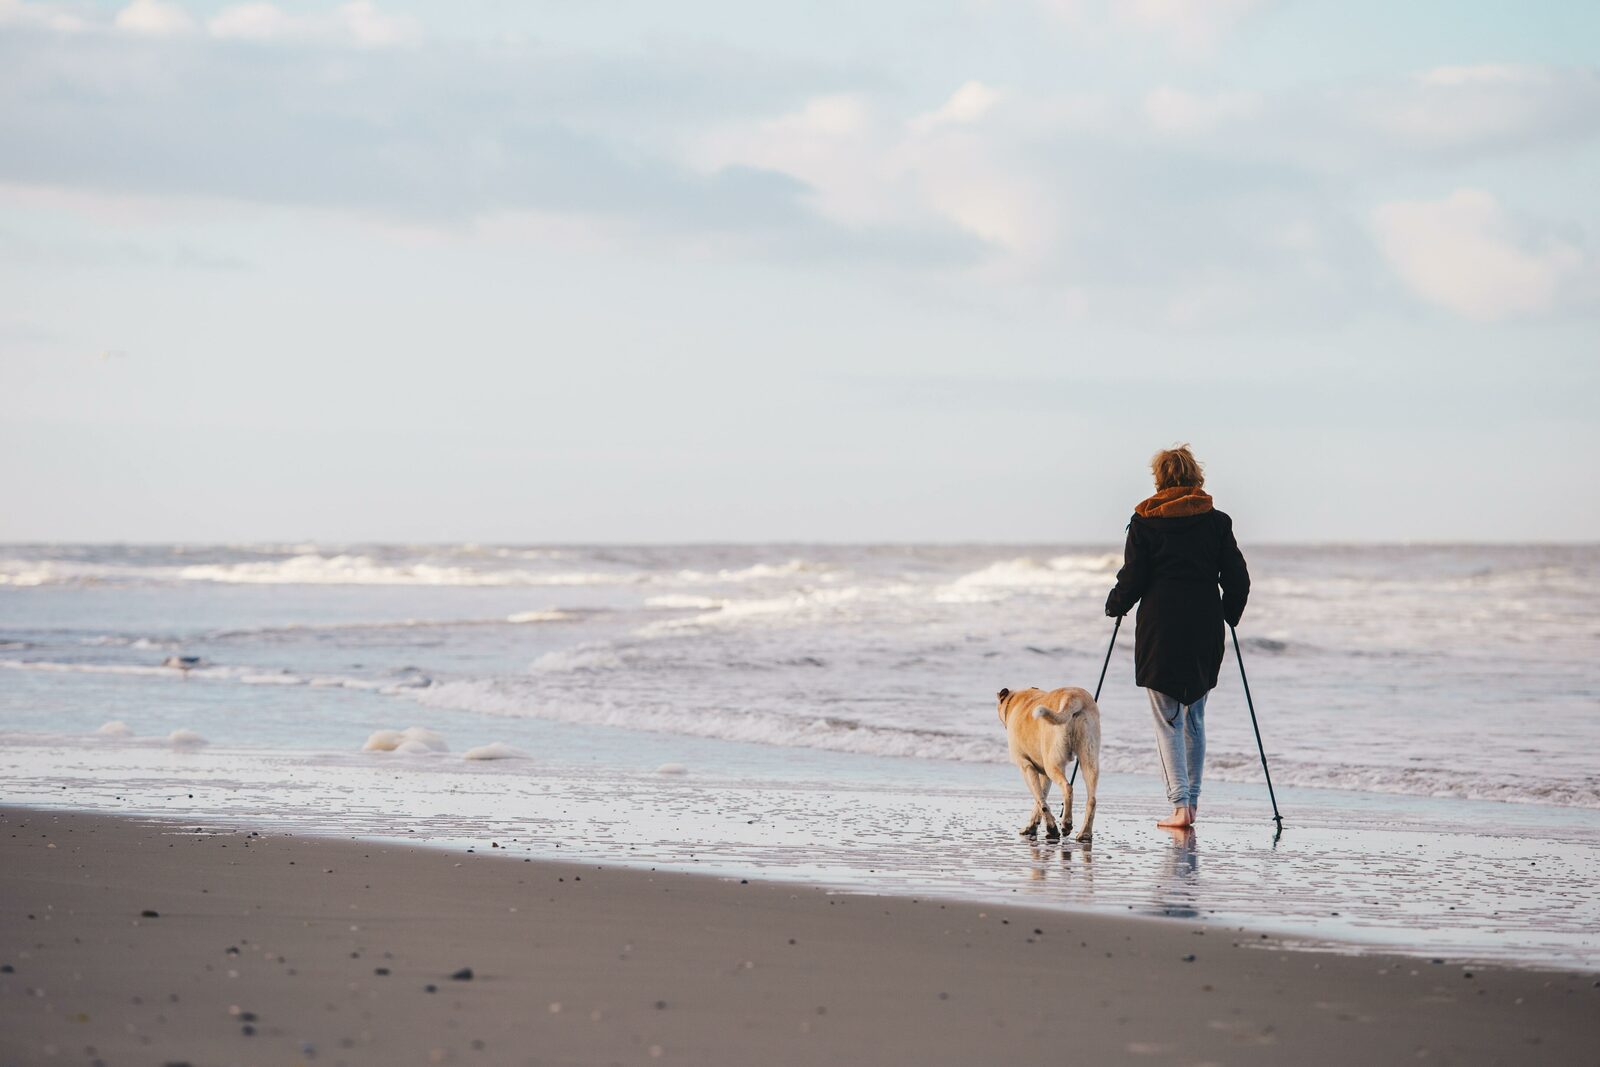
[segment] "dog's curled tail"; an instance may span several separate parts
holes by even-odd
[[[1043,718],[1057,725],[1066,725],[1073,717],[1083,714],[1085,707],[1083,700],[1078,694],[1073,694],[1065,701],[1061,712],[1057,712],[1044,705],[1035,706],[1031,715],[1036,719]]]

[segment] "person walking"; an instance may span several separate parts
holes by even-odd
[[[1246,607],[1250,584],[1246,562],[1236,542],[1229,516],[1214,508],[1212,497],[1203,490],[1204,471],[1186,444],[1158,452],[1150,461],[1156,493],[1138,504],[1127,528],[1124,562],[1105,604],[1106,615],[1119,618],[1139,604],[1135,632],[1136,683],[1148,691],[1171,815],[1156,824],[1163,827],[1189,827],[1196,821],[1205,754],[1204,713],[1207,694],[1215,687],[1224,654],[1224,623],[1236,627]]]

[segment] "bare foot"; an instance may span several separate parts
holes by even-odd
[[[1191,825],[1197,821],[1198,817],[1198,810],[1197,806],[1191,806],[1187,809],[1189,814],[1189,821]]]
[[[1156,825],[1162,828],[1185,828],[1192,825],[1192,816],[1190,810],[1186,807],[1176,807],[1171,816],[1159,821]]]

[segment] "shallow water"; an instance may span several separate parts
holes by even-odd
[[[491,546],[11,546],[0,549],[0,729],[47,728],[65,714],[77,729],[93,729],[108,701],[145,734],[185,724],[220,740],[320,749],[352,747],[362,727],[466,712],[479,740],[520,734],[526,720],[550,720],[809,749],[979,762],[1005,760],[990,701],[999,687],[1094,685],[1111,629],[1100,608],[1119,561],[1111,549],[998,546],[497,547]],[[1278,783],[1600,808],[1600,656],[1600,547],[1342,547],[1250,548],[1255,590],[1240,633]],[[1132,633],[1121,635],[1104,693],[1106,764],[1113,772],[1147,770],[1146,703],[1131,681]],[[1231,654],[1211,703],[1209,776],[1216,781],[1257,781],[1260,772]],[[312,708],[277,689],[338,688],[368,695]],[[185,689],[161,663],[172,654],[203,657]]]

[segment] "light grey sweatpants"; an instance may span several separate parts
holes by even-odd
[[[1185,705],[1165,694],[1153,689],[1147,689],[1151,705],[1162,767],[1169,801],[1175,806],[1198,806],[1205,752],[1204,711],[1207,694],[1191,704]]]

